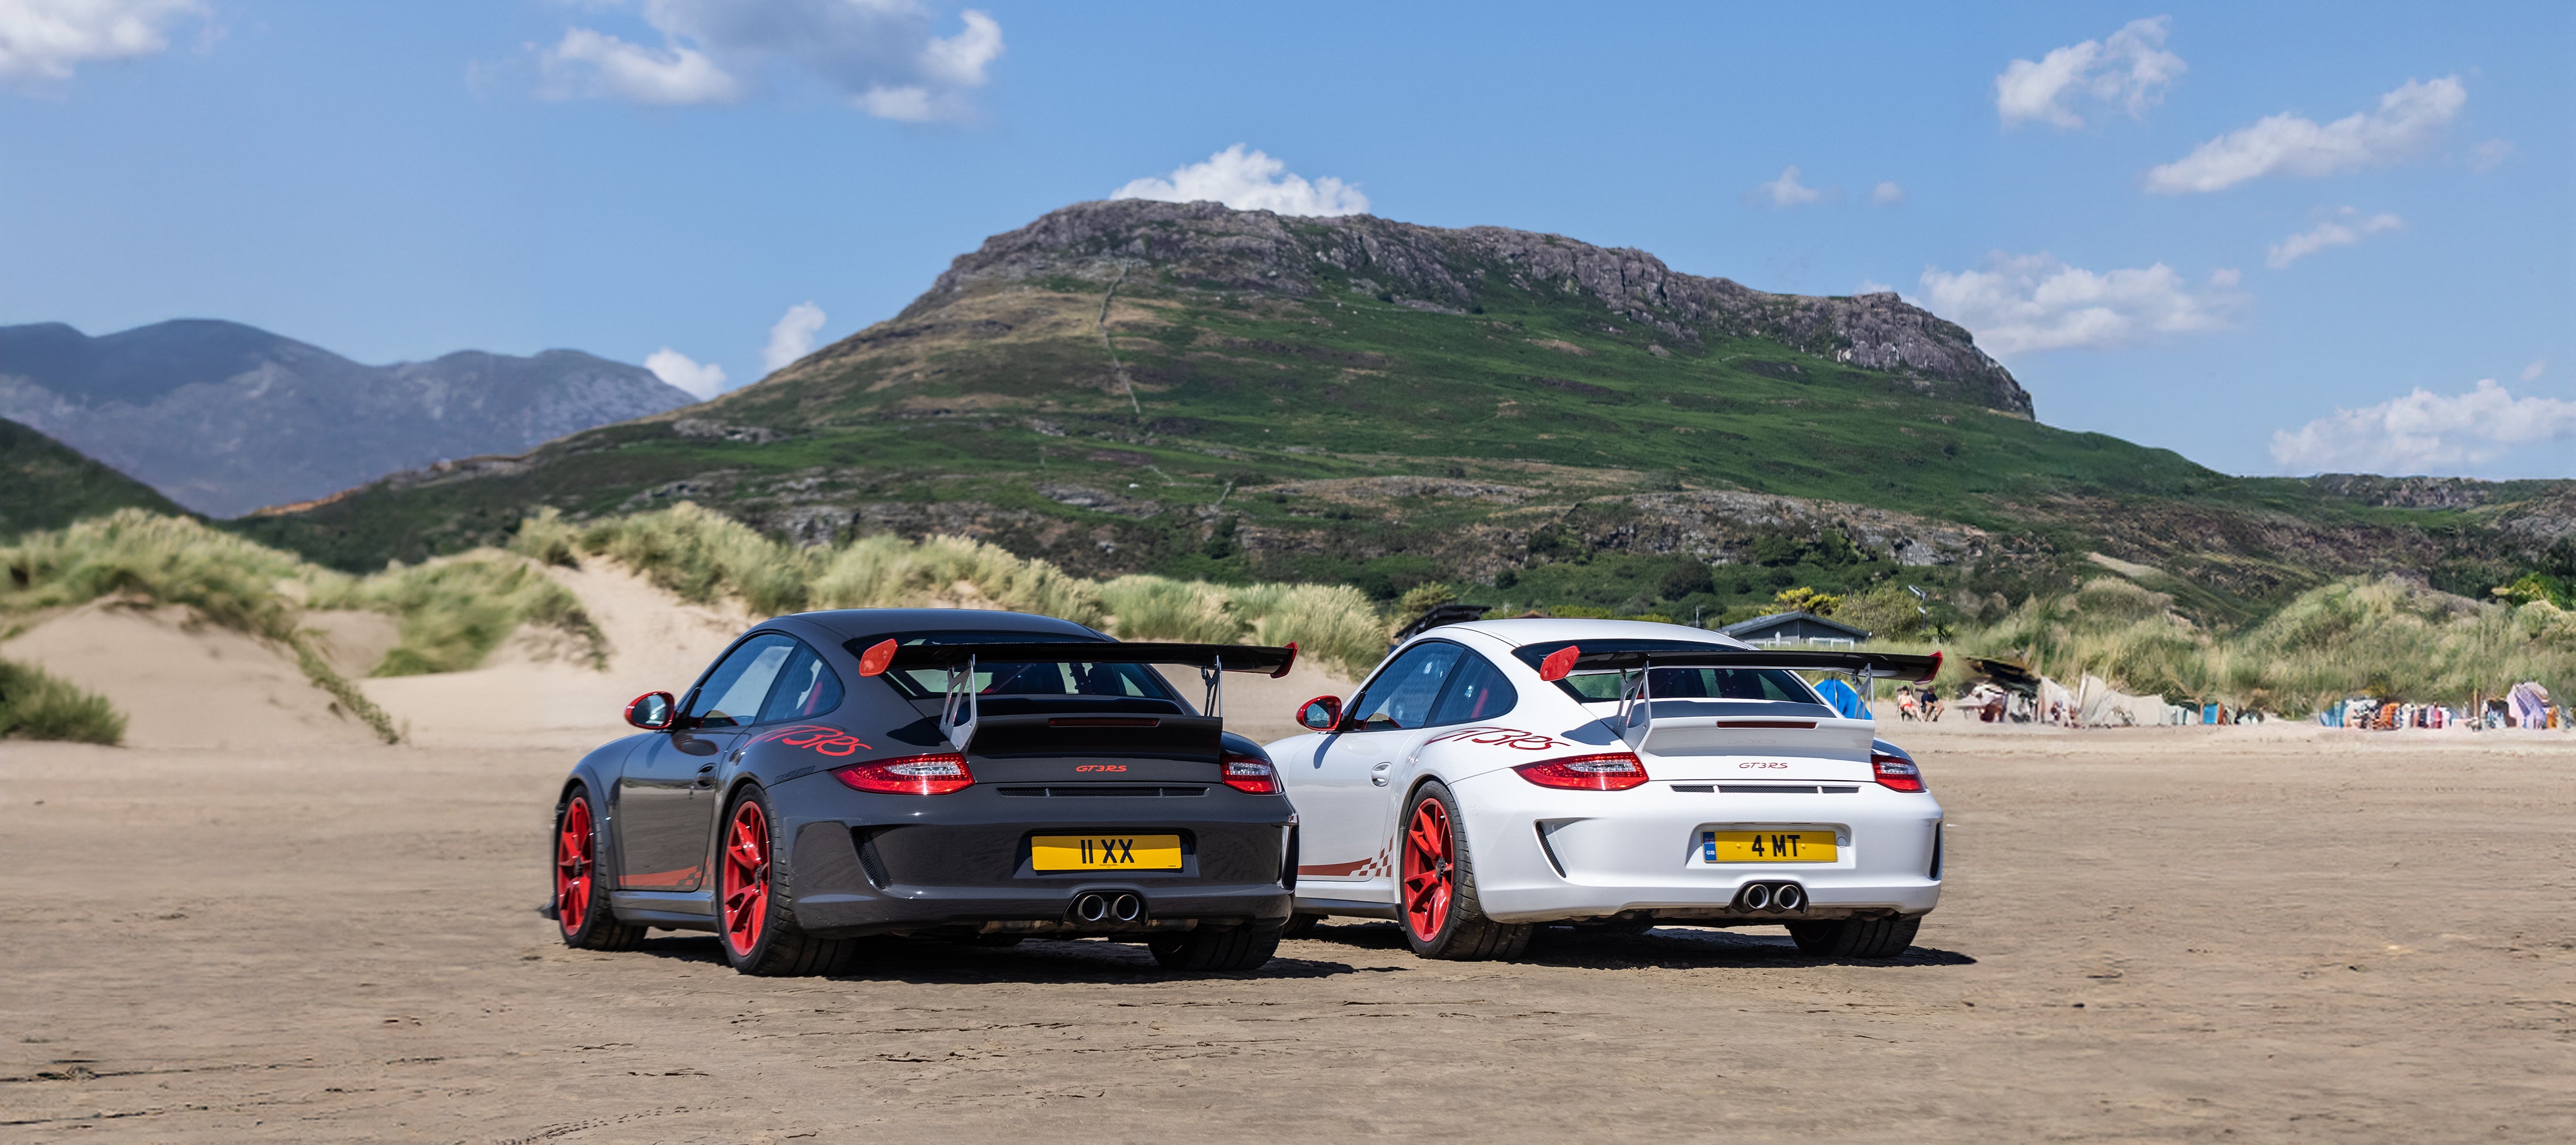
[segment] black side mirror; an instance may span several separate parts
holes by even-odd
[[[1307,729],[1318,731],[1329,731],[1339,725],[1343,710],[1341,702],[1337,697],[1326,695],[1311,699],[1301,706],[1296,717],[1296,722]]]
[[[652,692],[635,698],[625,709],[624,718],[631,726],[650,731],[670,730],[677,721],[676,703],[672,695],[666,692]]]

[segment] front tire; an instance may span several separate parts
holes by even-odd
[[[554,837],[555,860],[553,909],[560,936],[568,947],[606,951],[626,951],[638,948],[648,928],[619,921],[611,908],[599,856],[603,853],[595,804],[586,785],[577,785],[557,810]]]
[[[1417,789],[1398,847],[1402,854],[1399,888],[1400,925],[1411,948],[1420,957],[1448,960],[1479,960],[1517,957],[1525,950],[1536,928],[1534,924],[1505,924],[1485,917],[1478,901],[1472,865],[1454,795],[1436,780]]]
[[[1865,917],[1788,923],[1787,928],[1801,953],[1821,957],[1869,959],[1889,959],[1901,956],[1911,945],[1919,930],[1922,915]]]
[[[1273,957],[1283,932],[1279,928],[1240,927],[1225,929],[1195,929],[1177,934],[1152,936],[1147,939],[1148,948],[1158,963],[1166,969],[1196,972],[1246,972],[1258,969]]]
[[[841,967],[852,952],[854,941],[820,939],[802,930],[792,912],[792,873],[787,864],[777,860],[775,818],[764,788],[748,784],[738,792],[724,819],[717,862],[719,941],[729,963],[740,973],[759,976],[784,976],[828,973]]]

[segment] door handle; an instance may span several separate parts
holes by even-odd
[[[714,763],[703,764],[698,770],[694,786],[702,788],[711,787],[713,782],[712,774],[716,769],[718,765]]]
[[[1390,783],[1389,774],[1392,763],[1382,762],[1371,767],[1371,779],[1373,786],[1386,787]]]

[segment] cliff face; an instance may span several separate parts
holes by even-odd
[[[1920,379],[2002,412],[2030,418],[2032,400],[2005,368],[1976,348],[1968,331],[1885,292],[1844,298],[1764,293],[1728,280],[1677,273],[1646,251],[1600,247],[1558,236],[1495,227],[1435,228],[1365,216],[1313,219],[1230,209],[1218,204],[1126,200],[1078,204],[1055,211],[960,258],[901,317],[914,319],[989,287],[1061,275],[1106,282],[1133,270],[1151,268],[1172,281],[1219,289],[1313,297],[1341,284],[1424,310],[1467,311],[1504,292],[1589,298],[1613,315],[1682,343],[1729,336],[1762,336],[1853,366]]]

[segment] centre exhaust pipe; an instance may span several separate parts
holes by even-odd
[[[1123,923],[1132,923],[1137,921],[1144,915],[1145,907],[1140,895],[1131,892],[1118,894],[1110,905],[1110,915],[1117,921]]]
[[[1772,890],[1767,884],[1757,883],[1747,886],[1741,893],[1741,900],[1745,909],[1756,910],[1768,909],[1772,901]]]
[[[1784,883],[1779,886],[1771,897],[1774,908],[1784,912],[1798,911],[1804,904],[1804,894],[1796,883]]]
[[[1081,922],[1098,924],[1106,920],[1114,907],[1109,897],[1096,892],[1087,892],[1075,898],[1072,909],[1073,916]]]

